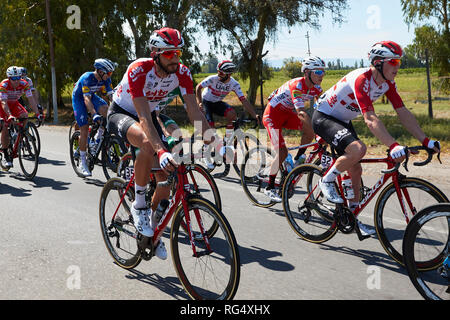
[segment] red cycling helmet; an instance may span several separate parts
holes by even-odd
[[[168,50],[176,50],[181,49],[184,45],[184,41],[182,37],[180,32],[176,29],[165,27],[154,31],[150,37],[149,46],[151,53],[152,58],[158,53]]]
[[[396,59],[400,59],[403,55],[403,51],[400,45],[395,42],[391,41],[382,41],[374,44],[368,54],[369,61],[373,64],[373,61],[377,59],[382,60]]]

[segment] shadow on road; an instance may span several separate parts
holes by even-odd
[[[261,248],[255,246],[251,246],[250,248],[239,246],[241,265],[246,264],[252,263],[256,262],[263,267],[271,270],[280,271],[290,271],[296,269],[293,265],[283,261],[277,260],[273,260],[273,258],[282,256],[282,253],[277,251],[271,251]]]
[[[39,165],[44,165],[48,164],[58,166],[62,166],[66,165],[66,161],[60,160],[55,160],[44,158],[46,157],[39,156]]]
[[[32,190],[25,189],[21,188],[17,188],[0,182],[0,195],[5,194],[15,197],[24,197],[31,196],[32,194]]]

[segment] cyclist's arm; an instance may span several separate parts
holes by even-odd
[[[255,120],[257,115],[255,109],[246,98],[243,98],[241,101],[244,108]]]
[[[84,95],[83,98],[84,98],[84,102],[88,112],[93,116],[96,114],[95,108],[91,100],[91,96],[89,95]]]
[[[201,107],[199,108],[203,109],[202,106],[202,90],[203,88],[200,82],[196,87],[196,96],[197,104]]]
[[[194,94],[187,94],[183,96],[186,106],[186,110],[191,123],[195,125],[195,122],[201,121],[201,129],[206,143],[208,143],[213,142],[209,139],[212,137],[213,133],[214,132],[210,132],[209,136],[205,135],[205,131],[211,128],[208,123],[204,115],[200,110],[197,105],[196,100]]]
[[[11,114],[11,113],[6,100],[0,100],[0,104],[3,110],[6,114],[8,116],[12,115]],[[7,120],[6,118],[5,120]]]
[[[420,127],[415,117],[406,107],[401,107],[403,108],[399,108],[395,109],[399,118],[400,121],[405,128],[406,128],[408,132],[421,142],[427,137]]]
[[[374,111],[368,111],[364,113],[363,114],[364,120],[369,129],[374,135],[376,137],[384,144],[389,147],[395,143],[395,139],[391,136],[384,125],[381,121],[377,116]]]
[[[28,95],[26,96],[28,101],[29,101],[29,103],[31,107],[35,113],[36,115],[40,114],[39,110],[37,106],[37,102],[35,98],[31,92],[31,94],[29,97]]]

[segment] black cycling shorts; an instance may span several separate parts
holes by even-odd
[[[338,155],[343,155],[347,146],[352,142],[360,140],[357,135],[351,122],[347,123],[341,121],[335,118],[314,109],[312,120],[312,127],[314,132],[325,140],[331,147],[335,149]]]
[[[206,100],[202,100],[203,109],[204,109],[206,118],[209,123],[213,123],[214,122],[213,113],[215,114],[223,117],[228,112],[234,108],[230,106],[230,105],[223,101],[213,102],[208,101]]]
[[[107,120],[107,130],[112,134],[116,135],[130,143],[127,138],[127,132],[130,127],[135,123],[139,123],[138,117],[130,113],[123,109],[118,105],[114,101],[108,109]],[[169,150],[167,140],[159,123],[157,119],[157,115],[154,110],[152,113],[152,121],[165,148]]]

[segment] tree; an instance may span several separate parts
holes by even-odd
[[[414,40],[415,50],[423,55],[424,50],[428,48],[434,64],[439,70],[439,75],[448,75],[450,72],[450,29],[449,25],[450,1],[446,0],[401,0],[402,8],[405,17],[405,21],[409,24],[416,23],[432,18],[436,18],[439,23],[437,27],[427,24],[415,30],[416,39]]]
[[[241,77],[250,79],[248,99],[254,105],[258,87],[261,83],[260,75],[264,56],[269,52],[263,52],[264,44],[268,41],[275,41],[277,32],[282,25],[290,27],[300,24],[305,24],[317,29],[321,26],[319,17],[326,11],[331,12],[334,22],[343,22],[342,11],[346,8],[347,0],[298,0],[294,1],[274,0],[198,0],[196,4],[198,11],[198,20],[208,33],[213,36],[215,46],[220,48],[224,54],[230,55],[230,51],[237,51],[241,57],[240,62]]]
[[[301,70],[302,65],[301,61],[298,60],[293,57],[289,57],[291,58],[285,59],[283,61],[283,67],[282,69],[286,75],[290,78],[294,78],[299,77],[303,74]]]

